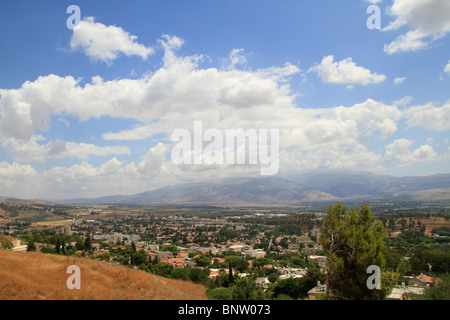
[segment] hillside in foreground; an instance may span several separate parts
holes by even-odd
[[[135,270],[122,266],[89,259],[29,252],[15,252],[7,250],[0,250],[0,300],[65,300],[69,299],[80,300],[206,300],[205,287],[193,283],[159,277],[139,270]],[[77,265],[81,271],[81,289],[68,289],[66,283],[71,274],[65,273],[70,265]]]

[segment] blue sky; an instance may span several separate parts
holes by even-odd
[[[249,165],[202,165],[180,166],[171,162],[171,133],[180,128],[192,130],[194,121],[201,121],[210,128],[276,129],[280,131],[279,173],[283,175],[293,171],[348,169],[403,176],[449,173],[450,147],[450,3],[446,0],[425,0],[271,1],[267,0],[227,1],[5,1],[0,2],[0,194],[7,196],[53,198],[135,193],[174,183],[231,176],[258,175],[259,169]],[[366,11],[371,4],[379,7],[381,29],[369,29],[366,23],[371,14]],[[65,12],[71,4],[80,7],[80,28],[70,29],[65,24],[72,14]]]

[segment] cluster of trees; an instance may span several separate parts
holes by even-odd
[[[256,285],[255,280],[258,276],[258,273],[254,273],[249,277],[241,277],[237,274],[251,271],[250,270],[248,260],[242,257],[240,252],[230,251],[223,252],[222,256],[225,260],[225,263],[219,266],[221,268],[218,275],[214,280],[210,280],[207,284],[208,289],[207,294],[208,298],[214,300],[261,300],[265,299],[264,291]],[[262,259],[255,259],[257,269],[267,263],[267,261],[261,258]]]
[[[443,237],[435,238],[429,237],[425,235],[425,227],[423,227],[405,230],[398,236],[394,238],[389,238],[386,242],[388,246],[396,249],[400,253],[405,256],[412,257],[417,247],[425,247],[429,249],[438,249],[442,251],[449,251],[450,237]],[[440,234],[445,234],[445,230],[442,230]]]
[[[237,238],[238,238],[241,236],[241,232],[238,230],[236,230],[229,226],[224,226],[226,227],[221,228],[217,234],[217,241],[220,242],[225,242],[232,239]]]
[[[209,288],[207,291],[207,295],[209,299],[214,300],[263,300],[266,298],[264,292],[261,287],[257,286],[256,282],[252,278],[246,277],[235,279],[230,283],[216,288]]]
[[[261,287],[257,285],[255,281],[257,277],[256,273],[243,278],[238,278],[230,280],[229,274],[223,272],[218,276],[213,285],[207,291],[208,298],[214,300],[261,300],[265,299],[282,300],[294,300],[307,298],[308,291],[315,287],[318,281],[325,282],[325,276],[318,267],[309,268],[305,276],[301,278],[290,278],[279,280],[278,275],[275,269],[268,276],[270,283],[266,291],[263,291]]]
[[[305,260],[299,256],[293,255],[282,260],[276,261],[269,258],[257,258],[252,261],[253,268],[249,270],[249,265],[247,260],[241,257],[239,253],[230,251],[225,253],[226,264],[230,267],[228,270],[222,268],[216,279],[208,284],[207,294],[210,299],[217,300],[244,300],[277,299],[287,300],[292,299],[305,298],[308,291],[316,285],[317,281],[324,281],[324,275],[314,262]],[[282,280],[279,279],[280,274],[277,268],[267,267],[279,264],[286,266],[304,268],[309,268],[305,277],[297,279],[290,278]],[[266,291],[256,284],[256,278],[267,278],[270,283]],[[234,273],[236,271],[247,275],[242,278]]]
[[[279,217],[256,217],[242,218],[238,220],[241,222],[252,224],[256,226],[261,225],[267,225],[274,226],[281,233],[292,235],[301,235],[310,230],[314,228],[317,223],[317,218],[316,220],[315,214],[304,214],[300,215],[291,215]]]
[[[124,247],[108,248],[109,252],[92,256],[92,258],[102,260],[111,260],[114,262],[127,266],[133,267],[138,266],[142,264],[146,264],[148,261],[148,257],[146,251],[137,250],[133,241],[130,246]]]
[[[450,251],[445,252],[441,250],[432,250],[422,245],[415,248],[414,252],[414,256],[409,259],[410,267],[413,274],[427,273],[431,273],[437,275],[441,275],[450,271]]]
[[[440,228],[436,228],[431,231],[433,232],[431,233],[436,234],[441,237],[450,237],[450,227],[442,227]]]
[[[158,260],[158,258],[149,258],[147,254],[144,250],[137,250],[133,242],[131,246],[124,249],[119,248],[111,250],[112,260],[123,265],[135,268],[163,277],[174,279],[190,281],[203,284],[209,287],[219,286],[209,278],[210,272],[209,268],[203,267],[218,267],[222,268],[223,272],[219,278],[219,285],[227,285],[233,281],[233,271],[230,277],[224,270],[231,270],[241,271],[248,266],[248,261],[235,255],[230,252],[225,256],[226,260],[226,264],[218,264],[216,260],[212,265],[212,257],[207,254],[198,255],[194,260],[202,268],[175,268],[167,263]],[[172,252],[176,250],[176,246],[167,246],[162,249]]]
[[[269,288],[268,296],[274,299],[281,299],[285,300],[296,299],[306,299],[308,296],[308,291],[309,291],[316,286],[318,282],[324,283],[326,278],[324,273],[317,267],[308,268],[306,275],[301,278],[290,278],[277,282],[270,290]]]
[[[19,214],[18,210],[15,206],[9,205],[7,205],[2,202],[1,204],[0,202],[0,209],[1,209],[9,213],[9,217],[17,217]]]
[[[48,241],[41,248],[40,252],[45,253],[59,254],[66,255],[74,255],[77,251],[81,251],[83,255],[87,253],[92,253],[93,250],[91,237],[89,235],[83,239],[78,236],[71,237],[65,236],[61,234],[56,233],[49,237]],[[35,251],[35,247],[34,240],[29,240],[27,251]],[[75,241],[75,245],[70,244]]]
[[[54,230],[48,229],[49,230],[44,230],[29,232],[22,233],[20,236],[24,241],[28,243],[28,251],[36,251],[36,243],[42,243],[43,245],[40,252],[47,253],[53,253],[60,254],[71,255],[80,250],[87,252],[92,252],[92,241],[90,237],[82,238],[78,235],[68,236],[58,233]],[[75,245],[71,245],[72,241],[76,243]]]
[[[55,230],[47,229],[46,230],[32,231],[25,232],[20,234],[20,237],[27,242],[32,241],[36,242],[37,243],[51,243],[53,240],[56,233]]]
[[[174,268],[170,265],[164,262],[161,262],[156,259],[150,260],[145,262],[133,260],[133,264],[142,263],[138,265],[138,269],[160,276],[167,278],[180,280],[191,281],[195,283],[206,284],[210,280],[209,277],[210,273],[209,269],[201,268]]]

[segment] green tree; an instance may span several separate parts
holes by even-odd
[[[357,212],[354,207],[349,213],[341,203],[337,203],[336,206],[330,206],[326,217],[323,222],[322,229],[321,243],[326,254],[327,258],[326,299],[351,299],[355,300],[366,299],[382,299],[386,294],[385,290],[369,289],[366,284],[368,276],[367,272],[367,268],[372,265],[376,265],[383,271],[385,262],[382,252],[384,245],[385,232],[383,225],[380,220],[375,220],[372,215],[371,210],[368,204],[364,203]]]
[[[234,282],[233,268],[241,272],[248,268],[248,261],[245,259],[241,257],[233,255],[229,255],[225,258],[227,265],[228,263],[228,283],[230,284]]]
[[[153,265],[153,267],[151,271],[155,274],[163,277],[170,278],[173,268],[172,266],[164,262],[158,262],[157,264]]]
[[[210,289],[206,291],[206,292],[208,299],[213,300],[233,300],[233,290],[228,288],[217,288],[215,289]]]
[[[401,254],[394,248],[388,248],[386,245],[383,249],[383,255],[385,259],[386,263],[385,266],[387,270],[397,270],[403,258]]]
[[[264,293],[261,288],[256,285],[255,281],[246,277],[243,278],[240,278],[235,281],[235,285],[232,287],[233,293],[233,300],[264,300]]]
[[[92,243],[90,234],[88,234],[88,236],[87,234],[84,242],[84,246],[83,246],[86,251],[91,251],[93,247],[92,248]]]
[[[60,254],[61,252],[61,241],[59,237],[57,237],[56,240],[55,244],[55,248],[56,254]]]
[[[306,266],[306,262],[303,258],[296,256],[294,256],[290,258],[290,262],[292,267],[297,268],[305,268]]]
[[[173,253],[174,257],[178,255],[178,249],[176,245],[168,245],[164,247],[162,251],[169,251]]]
[[[172,271],[171,275],[173,279],[184,280],[190,280],[189,275],[189,268],[176,268]]]
[[[253,267],[257,268],[261,268],[262,267],[265,265],[270,265],[274,263],[274,261],[268,258],[258,258],[254,260],[253,261]]]
[[[274,293],[277,298],[280,295],[285,295],[289,296],[293,299],[297,299],[299,297],[300,293],[297,280],[293,278],[290,278],[279,281],[274,288]]]
[[[149,273],[151,272],[150,268],[145,264],[142,264],[137,267],[139,268],[137,269],[142,270]]]
[[[210,255],[200,255],[200,256],[194,259],[194,260],[198,266],[205,267],[207,267],[211,265],[211,263],[212,259]]]
[[[84,248],[84,244],[82,239],[78,236],[76,239],[76,243],[75,246],[77,250],[83,250]]]
[[[189,268],[189,274],[188,272],[189,278],[190,280],[196,283],[203,283],[207,280],[210,273],[209,269],[191,268]]]
[[[63,255],[67,255],[67,251],[66,247],[65,240],[66,239],[62,238],[61,245],[61,252]]]
[[[139,250],[131,253],[131,264],[138,266],[142,264],[146,264],[148,261],[147,253],[143,250]]]
[[[52,254],[56,252],[55,249],[50,248],[50,246],[46,244],[44,245],[43,246],[40,251],[42,253],[52,253]]]
[[[326,277],[324,273],[322,273],[318,267],[311,267],[313,268],[308,268],[306,275],[298,280],[299,296],[301,298],[306,298],[308,295],[308,291],[315,287],[316,285],[319,280],[322,284],[325,283]]]
[[[220,269],[219,271],[219,275],[216,277],[215,282],[218,287],[228,287],[232,285],[232,282],[230,282],[230,278],[226,271],[224,269]]]
[[[33,242],[32,240],[28,242],[27,248],[27,252],[31,252],[36,251],[36,246],[34,242],[34,240]]]
[[[275,283],[279,278],[279,277],[278,273],[273,273],[269,274],[267,278],[268,278],[268,279],[271,283]]]
[[[241,257],[235,256],[229,256],[224,260],[233,268],[234,268],[240,272],[244,272],[248,267],[248,265],[249,265],[247,260]]]
[[[397,269],[396,271],[401,275],[399,276],[404,276],[410,273],[411,273],[412,269],[411,265],[409,261],[410,260],[403,259],[398,265]]]
[[[412,272],[417,274],[420,273],[430,272],[431,271],[438,274],[445,273],[450,269],[450,252],[444,252],[441,250],[434,250],[430,249],[423,245],[417,247],[414,251],[414,256],[410,260]]]

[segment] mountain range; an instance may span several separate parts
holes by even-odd
[[[71,203],[139,205],[278,205],[293,205],[308,202],[323,202],[355,199],[380,200],[423,201],[450,200],[450,174],[442,174],[420,177],[399,177],[360,172],[334,172],[315,172],[291,174],[281,177],[247,177],[218,179],[209,181],[165,186],[158,189],[131,195],[115,195],[96,198],[73,199],[65,201]]]

